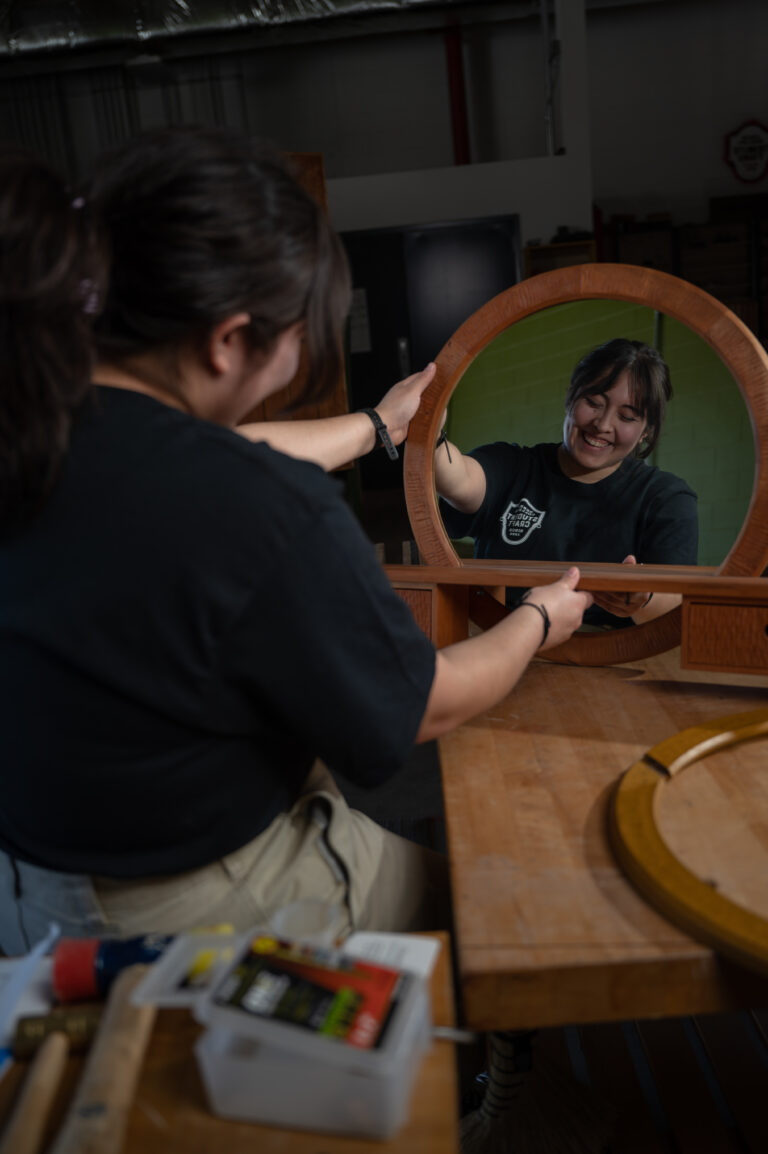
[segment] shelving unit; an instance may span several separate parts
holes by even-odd
[[[764,343],[768,343],[768,198],[747,196],[715,199],[710,204],[710,219],[704,223],[674,226],[670,223],[638,222],[621,219],[613,220],[605,229],[606,241],[601,259],[653,268],[676,275],[702,288],[723,303],[742,320]]]
[[[527,245],[524,250],[524,274],[526,278],[549,270],[585,263],[593,263],[596,259],[596,245],[594,239],[587,239],[539,245]]]
[[[679,275],[684,279],[702,288],[724,303],[756,333],[760,335],[759,297],[755,286],[752,227],[745,220],[680,227],[679,233]]]

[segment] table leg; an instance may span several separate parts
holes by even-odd
[[[611,1110],[588,1088],[579,1083],[542,1055],[534,1056],[535,1031],[490,1032],[487,1036],[488,1067],[486,1092],[480,1106],[461,1120],[461,1154],[540,1154],[544,1149],[549,1154],[606,1154],[612,1126]]]

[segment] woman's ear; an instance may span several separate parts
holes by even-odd
[[[207,341],[206,351],[210,369],[217,375],[224,375],[241,365],[243,354],[250,352],[250,347],[246,339],[246,331],[251,319],[249,313],[241,312],[226,318],[213,327]]]
[[[649,454],[653,445],[655,444],[656,436],[656,432],[653,427],[648,426],[643,433],[638,443],[638,449],[645,457]]]

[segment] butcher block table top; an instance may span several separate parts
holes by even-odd
[[[725,716],[768,707],[768,678],[681,670],[679,649],[631,665],[589,668],[533,662],[512,694],[496,707],[439,740],[453,889],[459,974],[465,1024],[476,1029],[529,1028],[663,1015],[673,1016],[768,1004],[768,981],[701,945],[658,913],[636,891],[618,866],[608,841],[607,814],[611,792],[620,775],[653,746],[681,730]],[[683,772],[659,812],[659,829],[679,858],[733,898],[768,917],[768,739],[714,754]]]

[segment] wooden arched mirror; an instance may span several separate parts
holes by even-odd
[[[652,269],[620,264],[587,264],[560,269],[530,278],[498,295],[470,317],[448,341],[437,358],[437,372],[410,427],[405,454],[404,481],[407,507],[414,536],[426,564],[471,567],[476,562],[461,559],[447,534],[439,512],[433,477],[433,452],[443,412],[468,368],[495,338],[517,322],[548,308],[576,301],[620,301],[645,306],[686,326],[713,350],[737,384],[749,415],[754,441],[754,481],[746,517],[732,547],[714,571],[728,576],[758,576],[768,567],[768,354],[752,332],[725,306],[704,291],[680,279]],[[637,660],[679,644],[681,613],[679,609],[645,624],[615,631],[576,634],[565,645],[546,653],[551,660],[583,664],[609,664]],[[503,606],[487,597],[478,602],[472,616],[485,627],[506,613]]]

